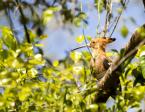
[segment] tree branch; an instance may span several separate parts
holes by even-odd
[[[31,43],[29,34],[28,29],[25,22],[24,22],[23,22],[22,22],[26,35],[27,42],[30,43]],[[19,4],[19,0],[16,0],[16,2],[18,6],[19,11],[22,18],[23,19],[25,20],[23,21],[25,21],[26,18],[23,12],[21,5]]]
[[[111,38],[117,26],[121,16],[123,12],[126,7],[125,3],[126,5],[127,3],[126,4],[127,0],[126,0],[122,3],[124,4],[121,12],[120,13],[120,14],[117,18],[115,25],[110,35]]]
[[[110,95],[114,95],[114,90],[116,90],[119,84],[119,75],[120,77],[121,73],[120,74],[118,73],[122,71],[119,69],[121,65],[122,64],[129,58],[133,59],[135,55],[136,54],[138,49],[140,46],[145,44],[145,34],[144,36],[145,30],[145,24],[143,25],[137,29],[133,35],[132,35],[130,40],[124,49],[125,49],[123,56],[123,59],[122,57],[118,57],[112,64],[105,74],[103,78],[99,81],[98,86],[98,93],[97,91],[95,102],[102,102],[106,101],[109,97]],[[104,94],[102,91],[102,90],[106,92]],[[105,96],[105,100],[104,98]]]
[[[9,24],[15,38],[16,38],[18,45],[20,43],[18,37],[17,36],[17,32],[15,31],[15,27],[13,23],[12,16],[11,18],[10,10],[8,8],[5,8],[5,13],[8,19]],[[5,4],[3,5],[6,7]]]
[[[104,76],[98,83],[98,87],[96,89],[97,93],[96,94],[95,102],[106,102],[106,100],[110,97],[108,96],[114,95],[114,93],[119,85],[119,77],[121,74],[122,70],[120,68],[123,63],[128,59],[130,58],[133,59],[135,55],[136,54],[139,47],[145,44],[145,24],[140,27],[138,28],[137,29],[133,35],[132,35],[130,40],[124,49],[123,57],[119,56],[112,64],[107,71]],[[102,92],[102,90],[104,91],[106,92]],[[105,96],[105,100],[104,98]]]
[[[118,77],[119,79],[119,75],[117,75],[118,67],[119,69],[120,65],[124,63],[127,59],[131,57],[133,58],[135,55],[137,51],[140,46],[145,44],[145,35],[142,33],[145,33],[145,23],[144,25],[137,29],[133,35],[132,36],[128,44],[126,45],[124,53],[123,58],[122,57],[118,57],[112,64],[104,76],[99,82],[99,87],[102,89],[107,89],[112,87],[113,86],[114,86],[115,79],[116,81]]]

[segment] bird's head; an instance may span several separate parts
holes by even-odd
[[[98,38],[92,39],[89,45],[88,46],[94,49],[103,48],[105,48],[107,44],[114,42],[116,39],[114,38],[102,37],[103,38]]]
[[[101,38],[96,38],[92,39],[90,43],[86,45],[81,46],[74,49],[72,51],[82,48],[87,47],[87,46],[93,49],[105,49],[106,45],[115,41],[117,39],[113,38],[105,37],[99,37]]]

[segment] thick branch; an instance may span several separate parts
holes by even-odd
[[[121,64],[123,64],[126,60],[131,58],[132,59],[134,58],[135,54],[136,54],[138,49],[140,46],[145,44],[145,24],[143,25],[137,29],[124,49],[125,50],[123,56],[124,57],[118,57],[112,64],[107,71],[104,76],[98,83],[98,87],[96,89],[97,93],[96,91],[96,96],[94,101],[99,103],[100,102],[106,102],[110,95],[111,96],[117,94],[115,93],[117,88],[118,87],[120,82],[119,81],[119,77],[121,74],[122,70],[119,68],[121,68]]]
[[[99,82],[99,88],[105,90],[107,90],[114,87],[115,86],[117,86],[116,83],[117,80],[119,80],[119,75],[121,74],[118,74],[119,70],[118,69],[120,66],[122,64],[129,58],[131,57],[132,58],[134,57],[138,49],[141,45],[145,44],[145,23],[144,25],[137,29],[133,35],[132,36],[128,44],[126,45],[125,50],[123,55],[123,59],[122,57],[118,57],[112,64],[104,76]]]

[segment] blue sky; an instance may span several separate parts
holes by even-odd
[[[79,45],[75,42],[75,38],[82,34],[82,27],[78,28],[70,24],[65,26],[66,27],[57,24],[57,23],[54,18],[52,21],[48,23],[48,26],[45,32],[46,33],[48,34],[48,38],[42,41],[41,43],[45,44],[43,48],[45,56],[51,59],[51,60],[62,59],[66,56],[66,51],[71,51],[69,50],[81,45]],[[127,6],[127,10],[125,10],[120,19],[116,29],[113,35],[113,37],[117,38],[116,42],[112,43],[114,44],[109,45],[109,49],[110,49],[114,48],[118,50],[124,46],[127,42],[129,39],[129,38],[136,28],[144,23],[145,23],[145,14],[144,10],[145,10],[142,3],[142,0],[131,0]],[[96,29],[98,22],[98,17],[97,12],[93,5],[93,0],[83,2],[83,11],[86,12],[88,17],[87,20],[89,24],[88,25],[86,29],[85,27],[85,35],[89,35],[93,37],[97,36],[96,35]],[[125,39],[121,37],[120,33],[120,29],[122,25],[126,25],[128,27],[129,31],[128,37],[126,38]],[[136,21],[136,24],[134,24],[130,21],[129,17],[133,17]],[[104,23],[104,12],[101,16],[101,24]],[[116,8],[114,3],[113,7]],[[115,11],[117,10],[112,10]]]

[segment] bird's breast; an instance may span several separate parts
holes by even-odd
[[[90,64],[93,69],[93,76],[97,78],[98,80],[104,76],[104,72],[106,72],[106,71],[109,67],[109,62],[106,56],[100,56],[102,55],[98,56],[94,58],[92,58]]]

